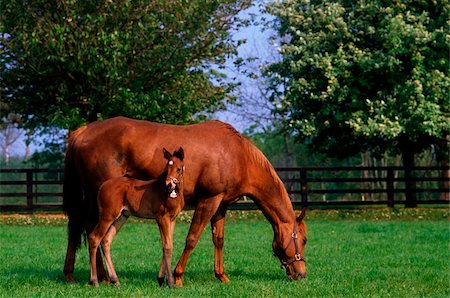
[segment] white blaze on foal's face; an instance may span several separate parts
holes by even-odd
[[[170,183],[173,188],[169,195],[170,198],[176,198],[178,195],[175,186],[178,180],[176,178],[172,177],[171,176],[171,181]],[[168,163],[169,166],[173,166],[174,165],[174,161],[173,160],[169,160]]]

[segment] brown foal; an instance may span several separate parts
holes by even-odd
[[[159,178],[148,181],[139,180],[126,176],[110,179],[103,183],[99,190],[97,199],[99,211],[99,221],[89,236],[90,268],[90,283],[98,287],[96,256],[99,244],[101,244],[111,282],[118,286],[121,286],[114,268],[110,253],[110,244],[130,215],[142,218],[156,219],[160,232],[163,249],[163,256],[157,282],[162,286],[166,276],[169,287],[174,286],[174,280],[171,265],[175,219],[184,207],[183,185],[184,163],[184,152],[181,147],[171,155],[164,147],[163,151],[165,159],[167,159],[166,170]]]

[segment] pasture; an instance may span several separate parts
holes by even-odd
[[[231,283],[221,284],[215,279],[213,269],[213,246],[211,242],[211,230],[208,226],[188,262],[182,288],[160,288],[156,280],[162,253],[158,228],[154,221],[129,220],[112,244],[112,253],[121,283],[121,288],[103,284],[97,289],[87,285],[89,278],[88,251],[84,246],[78,254],[75,272],[76,284],[67,285],[62,272],[66,246],[66,222],[63,217],[43,216],[0,216],[0,297],[218,297],[448,297],[450,293],[450,237],[448,208],[407,210],[375,209],[365,210],[313,211],[308,214],[308,243],[305,253],[307,261],[308,275],[306,279],[294,282],[288,280],[284,271],[279,268],[279,262],[272,254],[271,244],[273,236],[271,225],[257,212],[229,212],[230,217],[225,226],[225,244],[224,251],[225,269],[231,279]],[[189,214],[183,213],[175,228],[174,243],[174,264],[180,255],[189,226],[188,222]]]

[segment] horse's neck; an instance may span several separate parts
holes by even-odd
[[[293,229],[293,225],[295,222],[295,213],[287,192],[283,184],[278,177],[274,177],[271,173],[268,172],[263,175],[261,180],[253,186],[253,190],[251,196],[253,200],[272,225],[276,237],[282,237],[284,233],[291,233],[290,230]]]

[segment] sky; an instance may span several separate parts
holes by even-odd
[[[216,112],[213,116],[217,119],[227,122],[233,125],[238,131],[242,132],[253,124],[264,125],[264,121],[259,121],[263,118],[269,117],[270,110],[267,110],[267,103],[260,100],[265,101],[259,90],[261,81],[256,79],[252,79],[237,70],[231,61],[228,61],[226,70],[229,77],[236,76],[238,82],[242,84],[238,91],[241,95],[238,101],[241,106],[229,106],[228,110]],[[249,26],[241,29],[232,34],[235,40],[244,39],[247,41],[238,48],[238,56],[245,59],[251,57],[255,57],[259,59],[247,69],[251,71],[263,64],[275,61],[279,56],[277,50],[270,40],[275,33],[273,29],[264,27],[260,24],[253,23]],[[262,14],[257,6],[253,6],[241,13],[241,17],[250,18],[250,15],[257,15],[257,20],[261,21],[261,16],[268,19],[272,17],[266,14]]]

